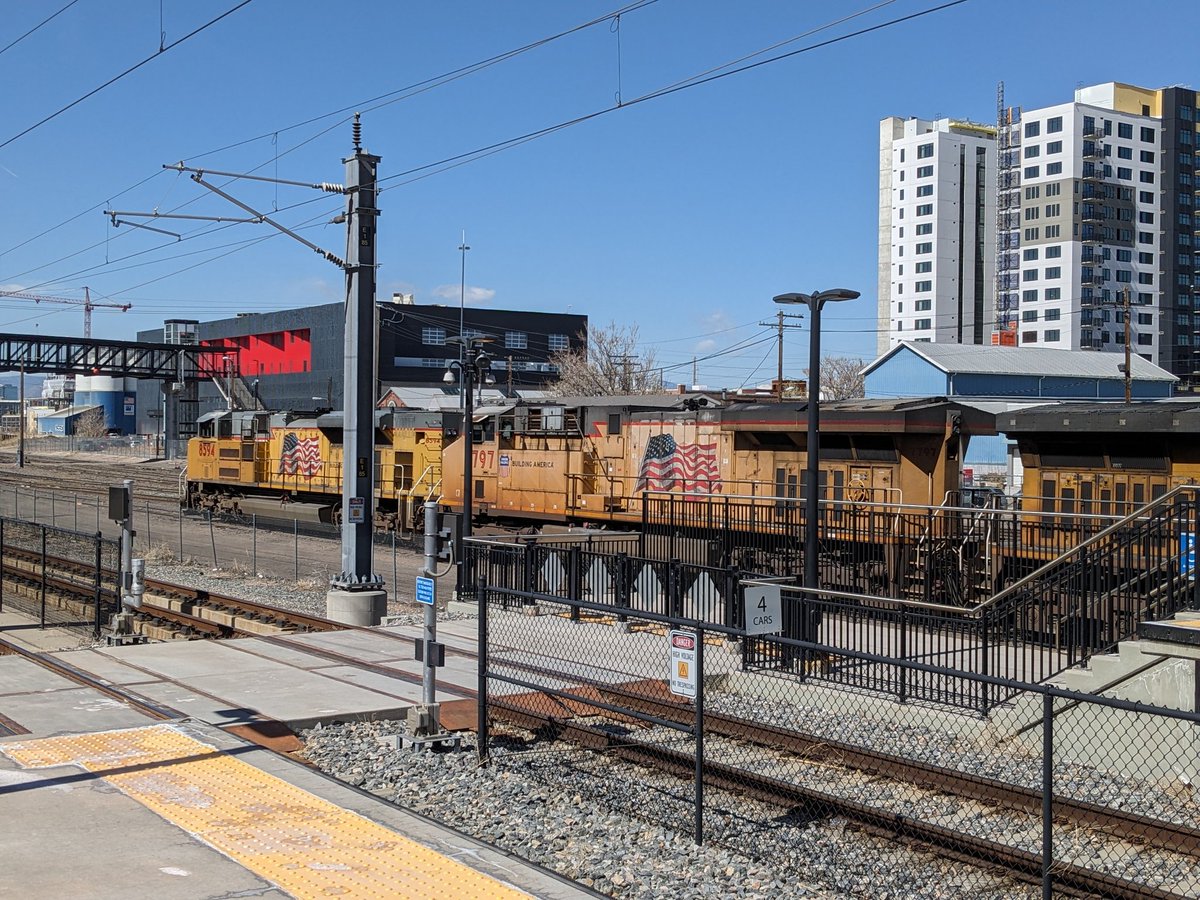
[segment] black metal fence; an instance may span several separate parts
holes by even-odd
[[[3,572],[0,578],[0,611],[11,609],[36,618],[42,627],[51,626],[76,629],[96,637],[111,614],[116,611],[119,603],[119,542],[102,538],[99,533],[83,533],[13,518],[0,518],[0,558]]]
[[[832,687],[794,672],[744,670],[734,629],[645,609],[490,584],[480,579],[480,749],[487,754],[493,718],[538,731],[540,738],[560,738],[644,768],[618,772],[608,765],[589,802],[614,804],[621,812],[753,855],[776,867],[795,859],[797,882],[842,892],[849,877],[858,877],[862,890],[945,896],[1050,897],[1058,892],[1109,897],[1190,897],[1200,895],[1200,830],[1195,827],[1200,757],[1194,740],[1200,714],[1073,692],[889,655],[776,637],[777,651],[816,667],[834,654],[862,672],[888,670],[891,683],[972,682],[972,694],[1010,697],[987,718],[931,709],[923,705]],[[564,746],[537,744],[536,753],[573,753]],[[611,790],[622,779],[639,790]]]

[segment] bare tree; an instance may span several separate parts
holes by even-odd
[[[860,359],[826,356],[821,359],[820,380],[821,399],[830,401],[854,399],[865,396],[865,383],[862,373],[865,363]]]
[[[107,428],[103,409],[98,406],[79,415],[75,422],[74,431],[75,436],[86,438],[97,438],[105,436],[107,432]]]
[[[605,327],[594,327],[579,335],[585,346],[557,352],[550,357],[550,362],[558,367],[559,378],[547,386],[549,391],[560,396],[594,396],[656,393],[662,391],[662,372],[657,369],[654,352],[638,348],[638,325],[620,326],[611,322]]]

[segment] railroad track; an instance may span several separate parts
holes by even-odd
[[[995,867],[1026,884],[1041,884],[1042,862],[1039,854],[983,837],[766,775],[706,758],[703,765],[704,784],[777,806],[798,807],[816,818],[843,817],[869,833],[893,841],[917,846],[965,864]],[[578,696],[569,709],[559,703],[563,715],[548,714],[544,703],[529,702],[529,694],[489,699],[489,706],[503,721],[684,779],[695,778],[696,764],[694,754],[639,740],[630,733],[614,734],[610,728],[579,721],[589,717],[589,697]],[[1145,844],[1149,822],[1155,835],[1168,834],[1163,850],[1196,846],[1197,830],[1103,809],[1104,820],[1097,820],[1098,807],[1055,798],[1054,813],[1057,821],[1088,823],[1091,830]],[[1074,896],[1104,896],[1158,900],[1181,895],[1061,861],[1054,866],[1055,889]],[[858,758],[849,768],[947,793],[976,779],[906,760],[898,767],[895,759],[852,748]],[[603,686],[599,693],[613,703],[635,703],[680,723],[694,719],[692,710],[634,695],[614,686]],[[1030,791],[994,783],[981,789],[989,797],[981,802],[1011,811],[1028,811]],[[776,734],[770,739],[747,742],[786,752],[777,745],[814,747],[827,741],[778,729],[766,729]],[[718,714],[711,719],[715,730],[734,722],[739,732],[746,723]],[[592,706],[590,716],[606,715],[604,709]],[[1041,795],[1037,795],[1037,813],[1041,812]],[[829,762],[844,765],[844,761],[833,758]]]

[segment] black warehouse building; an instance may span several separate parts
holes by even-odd
[[[138,332],[138,341],[226,345],[226,370],[234,377],[234,397],[255,397],[264,408],[276,410],[307,410],[342,407],[344,304],[336,303],[298,309],[248,314],[209,322],[169,321],[163,328]],[[557,351],[586,347],[587,316],[572,314],[469,308],[462,311],[462,330],[468,337],[488,337],[497,389],[539,389],[558,377],[550,358]],[[458,347],[445,341],[461,332],[459,307],[382,302],[378,305],[379,377],[381,392],[389,387],[442,386],[447,361],[458,358]],[[200,384],[190,396],[184,391],[180,414],[181,438],[190,434],[186,423],[207,412],[227,406],[228,378],[219,386],[215,381]],[[170,386],[151,381],[138,381],[138,433],[163,433],[164,398]]]

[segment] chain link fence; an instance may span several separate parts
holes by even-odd
[[[189,563],[226,572],[293,582],[302,586],[324,586],[341,571],[340,526],[258,516],[223,516],[207,510],[186,510],[173,501],[138,499],[135,488],[133,509],[134,555],[146,558],[149,564]],[[107,496],[4,485],[0,490],[0,514],[61,529],[98,533],[113,542],[119,538],[120,526],[108,519]],[[378,532],[374,538],[374,571],[382,576],[394,600],[412,601],[413,587],[406,575],[413,566],[413,558],[423,553],[423,535],[406,532]]]
[[[41,627],[53,626],[75,630],[96,637],[118,603],[119,544],[96,533],[83,533],[8,517],[0,517],[0,556],[4,574],[0,581],[0,610],[16,610],[37,620]]]
[[[486,601],[480,605],[481,752],[486,753],[491,719],[502,720],[649,767],[637,791],[604,790],[587,801],[610,805],[660,826],[689,827],[697,841],[719,842],[742,853],[771,852],[783,829],[833,828],[839,836],[828,852],[858,867],[865,852],[882,865],[906,867],[948,896],[1009,897],[1019,896],[1200,897],[1200,792],[1200,716],[1194,710],[1195,665],[1170,665],[1142,677],[1178,680],[1183,709],[1088,694],[775,635],[767,639],[781,659],[804,660],[807,668],[751,669],[743,663],[744,631],[691,617],[487,584],[486,572],[476,587]],[[914,683],[942,678],[974,681],[977,692],[1009,697],[986,715],[833,685],[805,676],[831,666],[888,667]]]

